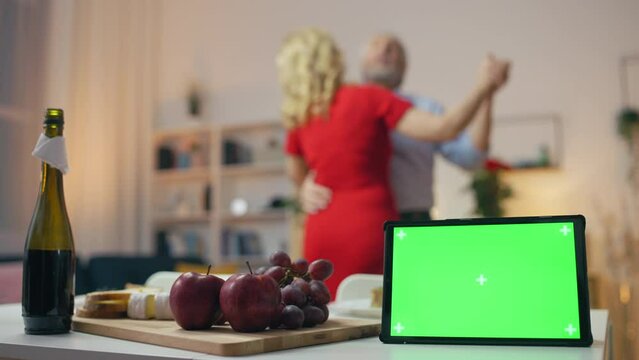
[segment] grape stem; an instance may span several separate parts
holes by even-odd
[[[247,266],[249,269],[250,274],[253,274],[252,268],[251,267],[249,261],[246,261]]]
[[[212,266],[210,263],[208,266],[206,275],[209,275],[210,273],[210,271]]]
[[[289,278],[291,275],[291,271],[290,269],[286,269],[285,276],[281,279],[280,280],[278,285],[281,287],[282,287],[282,285],[286,284],[289,279]]]

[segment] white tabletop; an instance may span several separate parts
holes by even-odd
[[[385,345],[376,338],[369,338],[281,351],[251,356],[245,358],[264,360],[277,359],[305,360],[350,359],[356,358],[370,360],[384,359],[401,360],[423,359],[454,360],[486,359],[495,360],[529,359],[566,360],[596,360],[607,359],[611,348],[606,348],[606,341],[610,347],[612,343],[608,338],[608,310],[591,310],[591,318],[594,343],[588,348],[539,347],[495,346],[405,345]],[[75,332],[67,334],[39,336],[24,334],[20,305],[16,304],[0,305],[0,358],[65,360],[70,359],[168,359],[219,359],[223,357],[87,334]]]

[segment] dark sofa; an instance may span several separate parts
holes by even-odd
[[[177,258],[165,256],[141,256],[119,255],[101,255],[93,257],[86,261],[80,258],[77,259],[76,274],[76,294],[84,294],[92,291],[114,289],[122,289],[126,283],[144,284],[148,277],[157,271],[173,271],[177,263],[182,262],[204,265],[200,258]],[[7,267],[11,266],[13,272],[21,266],[22,257],[17,255],[5,255],[0,257],[0,263]],[[21,288],[21,278],[11,275],[11,288]]]

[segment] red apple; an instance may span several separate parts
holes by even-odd
[[[176,321],[184,330],[193,330],[206,329],[211,327],[213,323],[221,317],[221,312],[219,299],[224,280],[209,273],[211,266],[205,275],[193,272],[184,273],[178,277],[171,288],[169,296],[169,305]]]
[[[281,320],[282,312],[284,309],[286,305],[284,303],[280,303],[279,307],[278,305],[278,309],[275,313],[274,316],[271,320],[269,327],[271,329],[278,329],[281,325]]]
[[[265,330],[281,310],[280,306],[281,300],[281,294],[280,289],[277,283],[271,276],[265,275],[256,275],[252,273],[244,274],[237,274],[230,277],[223,285],[220,294],[220,298],[221,308],[225,317],[235,331],[242,332],[255,332]]]

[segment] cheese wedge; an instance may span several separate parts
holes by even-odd
[[[173,320],[174,318],[170,307],[169,298],[169,293],[158,293],[155,297],[155,318],[159,320]]]
[[[127,317],[135,319],[150,319],[155,317],[155,295],[150,293],[132,293],[129,299],[127,311]]]
[[[95,302],[112,300],[115,301],[128,301],[132,293],[157,293],[161,290],[158,288],[154,288],[140,287],[138,288],[133,288],[121,290],[97,291],[86,294],[85,301],[87,303],[93,303]]]
[[[379,308],[382,306],[383,294],[383,288],[381,287],[376,287],[371,290],[371,307],[375,308]]]

